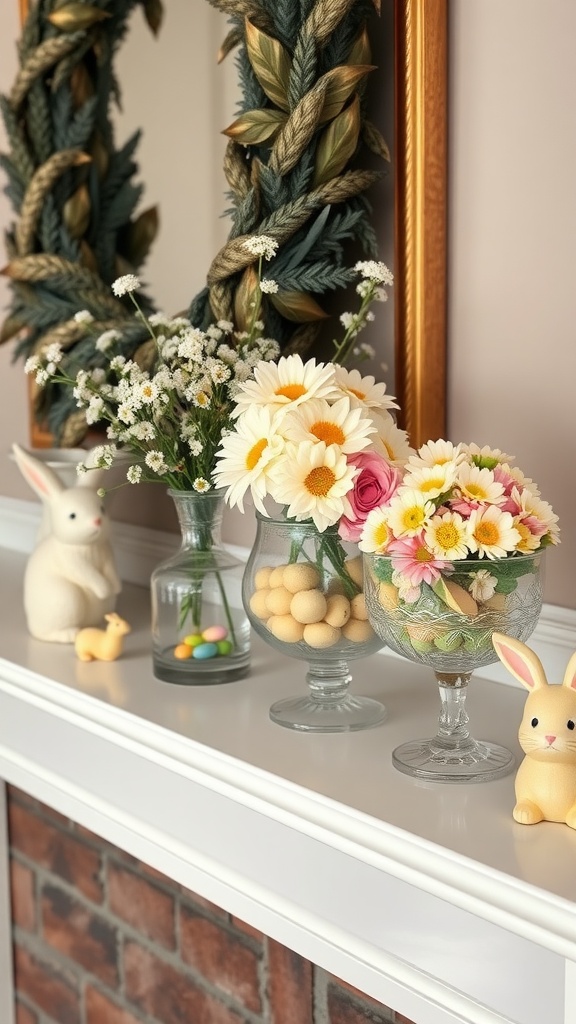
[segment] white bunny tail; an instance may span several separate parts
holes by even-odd
[[[495,631],[492,636],[492,643],[500,660],[511,674],[521,682],[528,690],[533,691],[548,686],[548,684],[542,664],[536,654],[527,647],[524,643]]]

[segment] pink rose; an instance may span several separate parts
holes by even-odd
[[[351,512],[349,516],[342,516],[339,525],[339,533],[344,541],[357,542],[360,538],[367,515],[371,510],[389,502],[398,488],[402,479],[401,471],[389,464],[382,456],[374,452],[361,452],[350,458],[349,463],[360,469],[355,479],[353,488],[346,496],[350,504]]]

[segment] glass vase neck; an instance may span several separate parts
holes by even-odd
[[[181,491],[169,489],[168,493],[174,502],[182,537],[182,547],[191,547],[201,550],[210,550],[221,545],[222,524],[225,505],[225,491],[223,488],[201,493],[193,491]]]

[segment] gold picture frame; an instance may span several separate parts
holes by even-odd
[[[446,380],[447,190],[447,72],[448,0],[394,0],[395,122],[394,165],[395,180],[394,253],[395,344],[394,391],[400,406],[399,423],[407,430],[412,446],[419,447],[426,439],[446,436]],[[44,447],[52,443],[51,437],[37,425],[30,409],[31,446]],[[21,22],[27,15],[29,0],[18,0]]]

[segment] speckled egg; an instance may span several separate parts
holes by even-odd
[[[214,643],[226,639],[228,631],[223,625],[214,625],[203,630],[202,634],[202,638],[205,642]]]
[[[356,619],[363,620],[367,620],[368,618],[364,593],[361,592],[354,597],[351,602],[351,616]]]
[[[193,649],[192,654],[193,658],[200,660],[206,660],[217,656],[218,652],[217,644],[212,642],[207,642],[199,645]]]
[[[276,615],[287,615],[290,611],[290,607],[293,595],[283,586],[280,586],[269,589],[266,600],[266,604],[269,614]]]
[[[268,589],[262,589],[254,592],[251,597],[249,603],[250,609],[258,618],[265,619],[269,617],[270,613],[267,606],[267,598],[271,591]]]
[[[304,641],[310,646],[317,649],[322,649],[330,647],[337,643],[341,636],[341,630],[332,626],[325,621],[307,624],[304,628]]]
[[[374,637],[374,633],[369,622],[370,621],[352,618],[342,627],[342,635],[349,641],[355,643],[360,643],[365,642]]]
[[[283,575],[283,586],[292,594],[302,591],[316,589],[319,587],[320,579],[319,573],[315,567],[306,563],[294,563],[286,566]]]
[[[333,594],[327,598],[327,609],[323,620],[335,628],[341,628],[349,619],[351,615],[351,608],[349,600],[343,595],[339,594]]]
[[[324,617],[327,607],[327,602],[324,594],[320,591],[316,589],[314,590],[300,591],[293,596],[290,606],[290,611],[293,617],[299,622],[306,624],[315,623],[321,621]]]
[[[269,566],[263,566],[255,572],[254,581],[254,585],[256,590],[268,588],[270,585],[269,581],[273,568]]]
[[[292,615],[288,614],[284,615],[277,615],[271,616],[268,620],[267,625],[272,634],[278,639],[286,643],[295,643],[302,640],[304,632],[304,625],[294,619]]]
[[[179,660],[185,660],[191,657],[193,648],[186,643],[181,643],[175,647],[173,653],[175,658]]]

